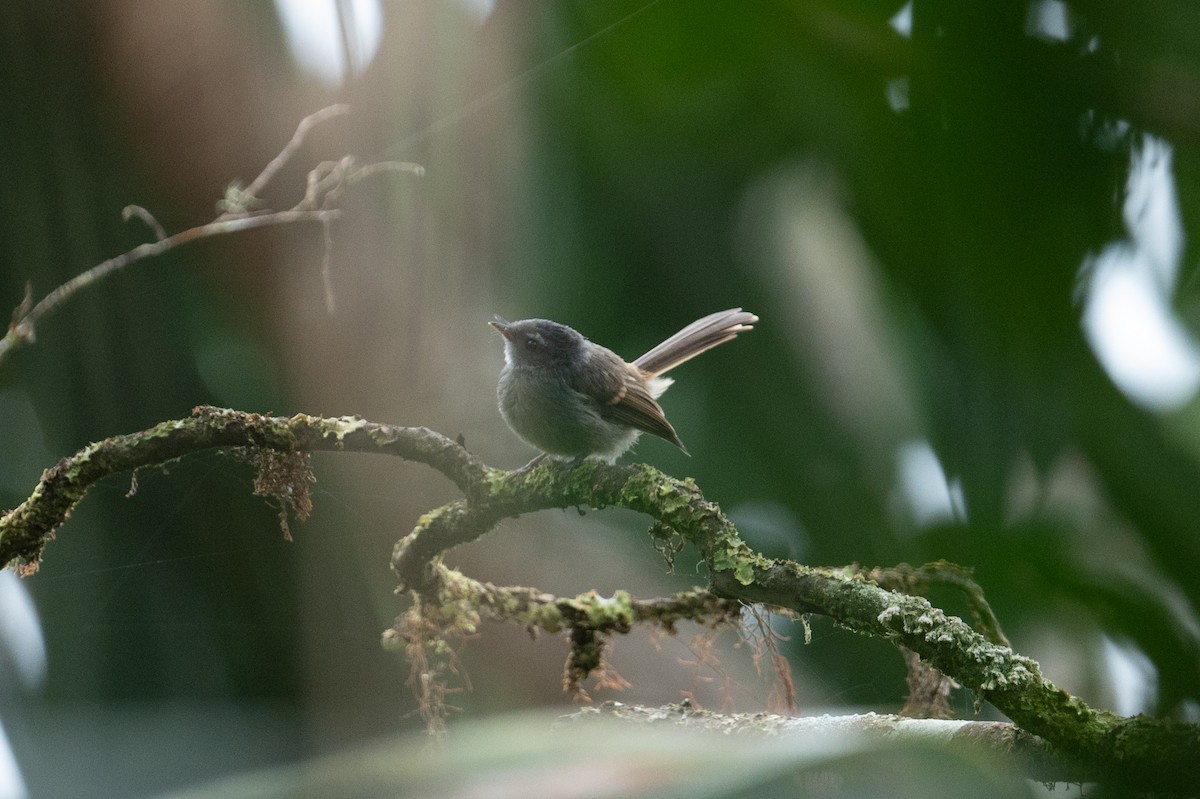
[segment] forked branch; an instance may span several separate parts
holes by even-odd
[[[32,285],[27,283],[23,299],[13,312],[7,332],[0,340],[0,365],[16,349],[35,342],[37,325],[82,290],[140,261],[160,256],[180,246],[203,239],[266,227],[319,223],[325,228],[324,278],[327,308],[333,309],[333,299],[329,276],[329,225],[342,214],[336,204],[346,187],[383,172],[400,172],[421,175],[424,169],[417,164],[391,161],[360,165],[350,157],[318,164],[309,174],[303,199],[291,209],[280,211],[262,209],[258,194],[299,149],[308,133],[318,124],[351,112],[347,105],[333,105],[302,119],[290,141],[249,186],[230,185],[217,207],[222,211],[213,221],[169,235],[149,211],[139,206],[127,206],[122,213],[126,221],[137,216],[155,235],[155,241],[145,243],[93,266],[57,287],[34,304]]]
[[[548,632],[571,628],[592,635],[624,631],[647,620],[667,627],[680,619],[707,620],[736,612],[738,603],[760,603],[827,616],[846,628],[894,642],[996,706],[1022,728],[1046,739],[1058,754],[1083,765],[1089,773],[1162,789],[1189,790],[1186,766],[1200,758],[1200,727],[1097,711],[1046,681],[1035,662],[987,639],[959,618],[948,616],[923,598],[885,590],[854,568],[814,568],[786,560],[764,558],[750,550],[718,507],[706,500],[692,480],[676,480],[646,465],[612,466],[592,461],[575,468],[551,464],[520,474],[490,468],[453,440],[426,429],[377,424],[355,417],[272,417],[203,406],[190,418],[166,422],[148,430],[95,443],[48,469],[27,501],[0,517],[0,562],[32,571],[48,541],[96,479],[216,447],[259,448],[289,453],[335,450],[388,454],[430,465],[453,481],[465,498],[423,515],[414,530],[396,544],[392,562],[402,588],[411,595],[417,619],[439,631],[469,633],[484,618],[508,620]],[[476,581],[443,565],[446,550],[485,535],[502,519],[547,508],[610,507],[633,509],[657,520],[657,535],[678,534],[699,550],[709,571],[709,588],[647,602],[622,594],[609,598],[589,594],[562,599],[528,588],[503,588]],[[388,637],[397,641],[407,635],[403,621]]]

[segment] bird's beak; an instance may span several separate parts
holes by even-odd
[[[507,340],[511,341],[513,339],[512,324],[497,315],[488,324],[504,336]]]

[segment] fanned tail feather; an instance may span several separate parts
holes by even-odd
[[[647,376],[659,375],[681,364],[703,352],[736,337],[738,333],[751,329],[759,317],[738,307],[708,315],[690,324],[634,361],[634,365]]]

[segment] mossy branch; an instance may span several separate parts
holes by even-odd
[[[645,465],[611,466],[592,461],[575,468],[551,463],[521,474],[490,468],[455,441],[427,429],[373,423],[356,417],[272,417],[201,406],[190,418],[165,422],[147,430],[94,443],[48,469],[27,501],[0,517],[0,562],[32,572],[49,540],[97,479],[216,447],[265,449],[287,454],[335,450],[388,454],[432,466],[456,484],[464,498],[423,515],[412,532],[396,544],[391,562],[402,589],[414,598],[407,623],[422,622],[424,631],[415,637],[403,618],[385,640],[427,643],[431,634],[470,634],[481,619],[513,620],[533,630],[568,630],[582,643],[645,622],[669,628],[678,620],[710,621],[735,617],[741,603],[758,603],[827,616],[850,630],[890,640],[993,704],[1025,730],[1045,738],[1059,755],[1083,765],[1089,773],[1162,789],[1192,790],[1186,767],[1200,759],[1200,727],[1139,717],[1125,718],[1092,708],[1043,679],[1037,662],[1017,654],[917,596],[885,590],[856,567],[820,568],[760,556],[745,544],[728,518],[689,479],[677,480]],[[637,600],[628,595],[556,597],[528,588],[504,588],[477,581],[443,566],[443,552],[488,533],[500,520],[547,508],[622,507],[654,517],[657,535],[679,535],[698,549],[709,570],[709,587],[656,600]],[[573,680],[593,667],[586,646],[573,651]],[[917,572],[912,578],[931,579],[936,575]]]

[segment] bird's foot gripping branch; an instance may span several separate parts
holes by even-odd
[[[189,418],[165,422],[144,431],[97,441],[48,469],[25,502],[0,516],[0,562],[32,574],[48,542],[94,482],[107,475],[135,470],[212,448],[228,448],[250,458],[257,449],[288,456],[260,458],[260,493],[296,499],[310,479],[306,454],[315,451],[369,452],[392,455],[432,466],[456,484],[464,498],[425,514],[393,550],[392,566],[411,604],[384,640],[404,648],[413,663],[413,685],[436,726],[458,638],[474,633],[482,620],[512,620],[532,630],[568,633],[571,644],[566,679],[571,688],[601,665],[603,638],[648,623],[670,631],[681,619],[715,624],[738,617],[743,604],[762,603],[800,613],[825,615],[852,631],[885,639],[997,707],[1022,728],[1045,739],[1058,756],[1079,764],[1087,776],[1135,782],[1142,789],[1193,791],[1188,770],[1200,757],[1200,727],[1137,717],[1124,718],[1092,708],[1043,679],[1038,664],[1007,647],[979,594],[972,602],[981,632],[914,595],[885,589],[880,583],[914,591],[936,579],[961,584],[973,595],[961,572],[945,565],[866,572],[856,567],[816,568],[755,554],[741,539],[733,525],[691,480],[677,480],[645,465],[611,466],[591,461],[576,467],[549,465],[519,474],[489,468],[457,442],[425,428],[378,424],[355,417],[273,417],[202,406]],[[486,535],[501,520],[545,508],[623,507],[654,518],[652,533],[665,541],[678,537],[698,550],[709,571],[708,587],[658,599],[636,599],[628,595],[557,597],[529,588],[493,586],[445,567],[441,556],[450,548]]]

